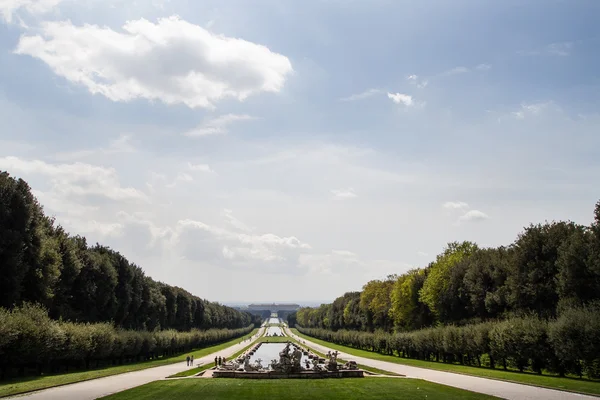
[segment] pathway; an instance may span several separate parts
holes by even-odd
[[[101,378],[91,380],[43,390],[21,395],[10,397],[7,399],[30,400],[92,400],[154,381],[162,379],[166,377],[186,370],[190,368],[183,362],[168,365]],[[261,328],[252,338],[215,353],[194,360],[195,365],[203,365],[207,363],[213,363],[215,356],[222,356],[229,358],[234,354],[245,348],[257,339],[263,334],[264,328]]]
[[[598,397],[593,396],[542,388],[526,385],[459,374],[403,365],[356,356],[347,353],[339,352],[338,358],[346,360],[353,360],[360,364],[405,375],[410,378],[416,378],[475,392],[491,395],[510,400],[599,400]],[[325,353],[334,350],[299,337],[294,334],[286,326],[285,330],[286,334],[320,352]]]

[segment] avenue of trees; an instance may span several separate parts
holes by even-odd
[[[303,308],[289,318],[290,326],[298,325],[301,331],[312,336],[360,348],[418,358],[478,365],[483,359],[486,366],[506,366],[520,370],[527,369],[540,372],[545,369],[560,373],[585,374],[593,378],[600,375],[600,262],[600,201],[595,206],[594,221],[589,227],[569,222],[550,222],[528,226],[510,246],[495,248],[481,248],[472,242],[451,243],[426,267],[368,282],[361,292],[351,292],[317,308]]]
[[[8,358],[14,367],[18,360],[27,363],[35,358],[51,360],[61,353],[66,360],[72,353],[63,346],[70,345],[79,346],[74,359],[82,360],[130,357],[157,352],[170,352],[199,344],[210,343],[243,334],[249,330],[251,325],[261,321],[258,317],[195,296],[180,288],[157,282],[145,275],[142,269],[114,250],[98,244],[90,247],[84,237],[70,235],[51,218],[46,216],[25,180],[12,178],[7,172],[0,171],[0,359],[4,365]],[[108,342],[100,345],[94,343],[95,334]],[[127,346],[142,346],[140,351],[126,350]],[[50,332],[57,332],[57,336],[49,340],[46,336]],[[53,343],[45,350],[41,349],[42,343]],[[86,336],[91,342],[80,342],[81,336]],[[46,331],[36,329],[35,324],[46,327]]]
[[[43,306],[27,304],[11,309],[0,308],[0,378],[10,377],[16,374],[23,375],[27,372],[46,373],[66,372],[76,369],[86,369],[154,359],[160,357],[166,357],[223,342],[252,332],[254,325],[233,329],[213,329],[203,330],[193,329],[183,332],[172,329],[151,331],[119,329],[109,322],[91,323],[78,323],[51,319]]]

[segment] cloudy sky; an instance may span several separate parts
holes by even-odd
[[[598,0],[414,1],[388,0],[228,0],[0,0],[0,168],[27,180],[47,212],[72,233],[115,248],[156,279],[185,288],[202,297],[222,302],[330,300],[346,291],[359,289],[367,281],[428,264],[449,240],[472,240],[484,246],[509,245],[528,223],[569,219],[589,225],[594,204],[600,197],[600,29]]]

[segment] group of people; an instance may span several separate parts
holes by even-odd
[[[215,357],[214,361],[215,363],[215,367],[220,366],[226,363],[226,358],[224,357],[218,356],[220,357]]]
[[[194,356],[192,355],[188,355],[186,358],[187,367],[188,366],[193,366],[194,358]]]

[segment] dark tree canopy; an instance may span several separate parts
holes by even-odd
[[[25,181],[11,177],[8,173],[0,171],[0,306],[9,309],[27,303],[37,303],[45,307],[52,318],[81,322],[112,322],[117,327],[140,330],[175,329],[185,331],[195,328],[203,329],[216,328],[239,328],[248,326],[253,320],[249,314],[197,297],[180,288],[157,282],[146,276],[141,268],[127,260],[125,256],[105,246],[99,245],[89,246],[84,237],[70,235],[51,218],[47,217]]]

